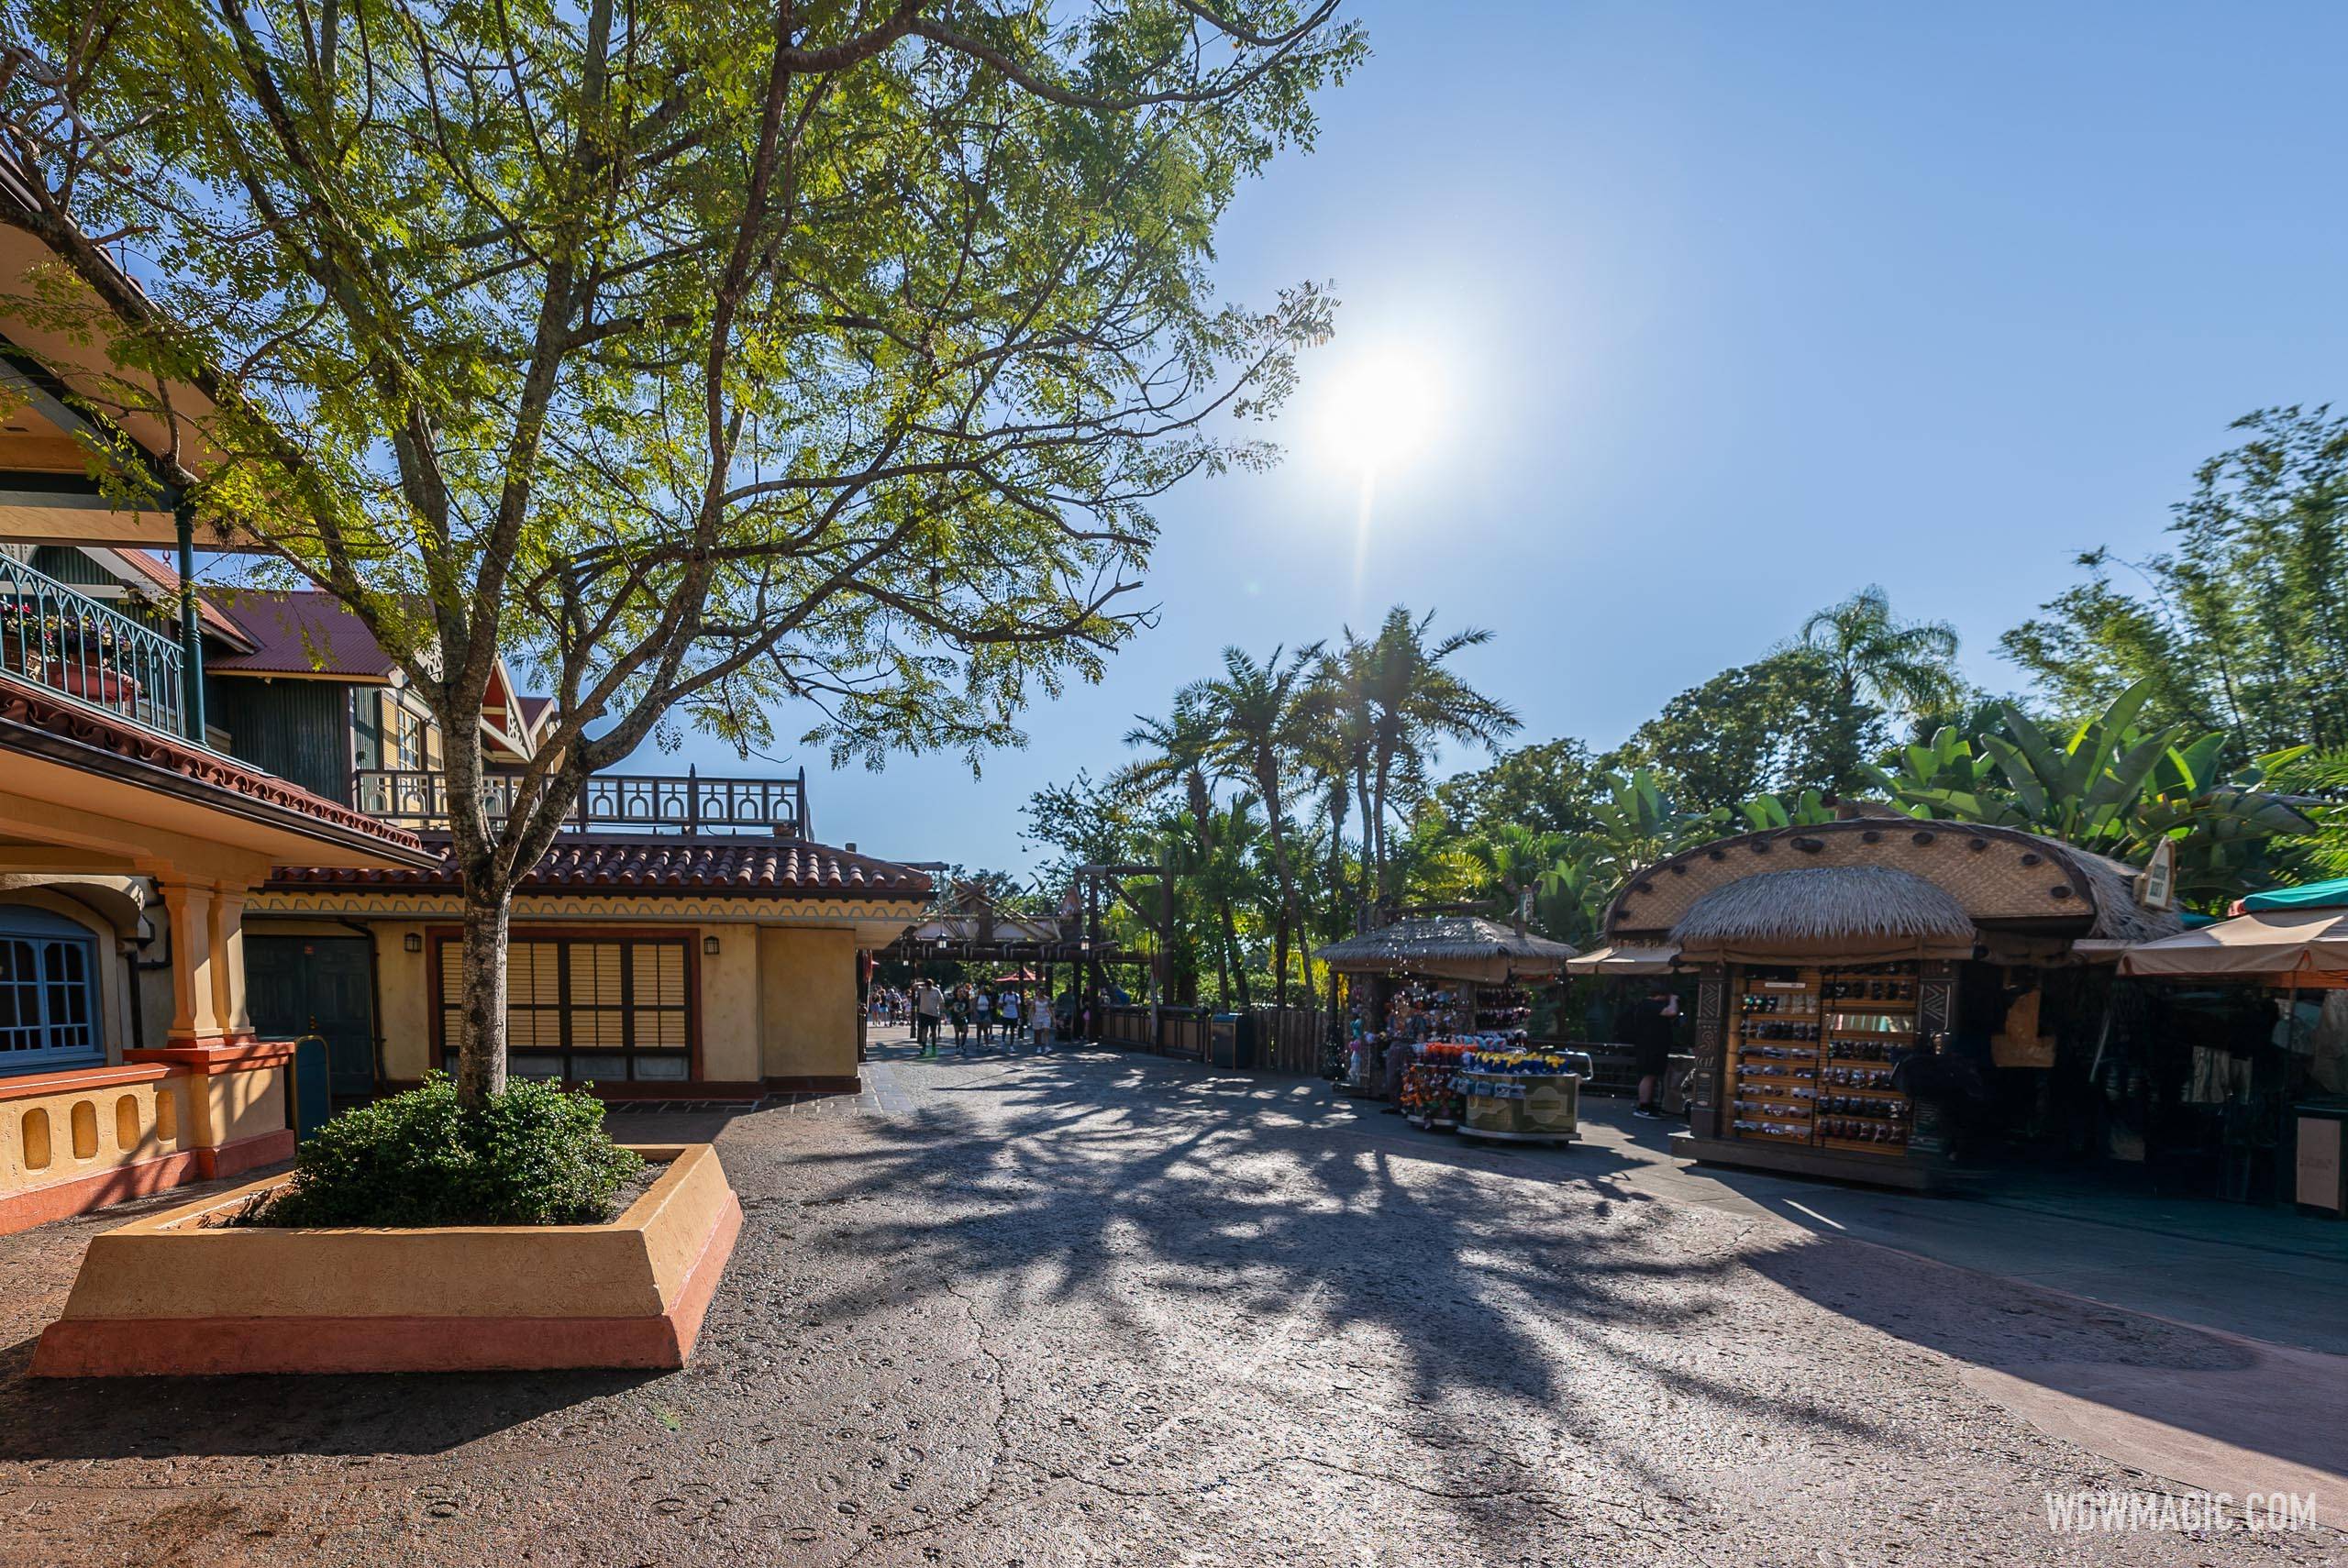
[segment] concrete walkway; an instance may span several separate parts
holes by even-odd
[[[1643,1185],[1676,1177],[1664,1154],[1608,1133],[1572,1150],[1480,1149],[1336,1100],[1325,1086],[1101,1052],[916,1063],[884,1044],[859,1096],[615,1117],[623,1136],[711,1132],[748,1217],[692,1365],[677,1373],[37,1382],[23,1375],[33,1336],[59,1311],[85,1241],[120,1217],[83,1217],[0,1241],[0,1568],[76,1564],[549,1568],[734,1563],[814,1568],[1198,1568],[1220,1564],[1558,1568],[2287,1568],[2341,1561],[2348,1494],[2322,1492],[2315,1529],[2071,1535],[2051,1524],[2047,1499],[2199,1485],[2227,1437],[2134,1409],[2138,1391],[2193,1386],[2211,1411],[2260,1414],[2286,1440],[2322,1440],[2340,1406],[2328,1384],[2261,1391],[2241,1342],[1796,1224],[1766,1202],[1666,1198]],[[2205,1445],[2109,1458],[2122,1416]],[[2233,1443],[2225,1452],[2313,1470],[2312,1460]]]
[[[1618,1179],[1657,1197],[1775,1220],[1819,1234],[1861,1240],[2139,1312],[2287,1347],[2348,1356],[2348,1223],[2236,1204],[2142,1197],[2056,1177],[2020,1178],[1975,1197],[1935,1197],[1871,1189],[1686,1163],[1668,1152],[1669,1122],[1632,1119],[1626,1102],[1600,1099],[1584,1105],[1587,1143],[1627,1163]]]
[[[1623,1100],[1586,1101],[1583,1145],[1573,1157],[1620,1162],[1605,1180],[1654,1198],[1878,1247],[2119,1310],[2096,1320],[2122,1327],[2129,1313],[2201,1331],[2223,1352],[2198,1365],[2125,1358],[2078,1361],[2037,1353],[2025,1329],[2003,1351],[1960,1374],[1966,1384],[2043,1430],[2121,1463],[2190,1488],[2241,1496],[2280,1492],[2348,1501],[2348,1223],[2235,1204],[2154,1198],[2056,1177],[2016,1180],[1966,1198],[1918,1196],[1687,1163],[1670,1152],[1671,1122],[1635,1120]]]

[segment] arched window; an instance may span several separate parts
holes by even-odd
[[[0,1075],[103,1062],[104,1051],[97,988],[97,944],[90,930],[50,911],[22,906],[0,905]]]

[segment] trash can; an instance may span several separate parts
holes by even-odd
[[[1215,1067],[1244,1070],[1252,1069],[1256,1064],[1256,1021],[1252,1013],[1216,1013],[1210,1022],[1210,1062]]]
[[[2348,1159],[2343,1159],[2343,1145],[2348,1145],[2348,1100],[2320,1100],[2295,1105],[2295,1201],[2302,1210],[2336,1217],[2348,1216]]]

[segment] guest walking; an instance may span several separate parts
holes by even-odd
[[[958,1057],[967,1058],[969,1055],[969,1038],[973,1011],[973,1002],[970,988],[966,983],[958,986],[947,1005],[947,1012],[956,1034]]]
[[[920,983],[914,1000],[917,1041],[922,1044],[919,1056],[934,1059],[938,1054],[939,1039],[939,1023],[946,1006],[945,997],[934,980],[925,978]]]

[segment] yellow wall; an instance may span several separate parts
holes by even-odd
[[[764,1077],[853,1077],[857,1073],[855,960],[858,938],[852,930],[764,927],[759,931],[759,988],[762,994],[761,1053]]]
[[[759,1021],[761,993],[759,930],[746,925],[712,925],[694,928],[692,945],[700,965],[702,1072],[706,1080],[746,1081],[761,1077]],[[716,935],[720,951],[714,955],[704,952],[704,937]]]
[[[742,1082],[772,1076],[853,1076],[856,1070],[855,932],[851,931],[705,923],[684,926],[700,969],[701,1077],[707,1081]],[[426,953],[408,954],[404,938],[410,931],[428,939],[426,922],[369,919],[364,923],[374,933],[379,973],[385,1077],[397,1082],[414,1082],[431,1066],[432,993]],[[250,922],[253,931],[294,933],[301,923],[262,918]],[[531,920],[529,924],[591,932],[596,922]],[[706,953],[704,939],[717,937],[718,953]]]
[[[177,1076],[133,1083],[0,1101],[0,1197],[75,1179],[192,1148],[199,1142],[199,1128],[191,1121],[191,1087],[201,1095],[204,1079]],[[82,1126],[94,1132],[95,1147],[89,1155],[77,1154],[74,1143],[75,1112],[83,1107]],[[280,1114],[262,1132],[273,1131],[284,1125]],[[159,1111],[158,1099],[172,1100],[169,1110]],[[121,1102],[131,1101],[127,1115]]]
[[[431,1055],[432,1014],[436,999],[430,988],[427,953],[407,953],[405,938],[410,932],[425,937],[426,926],[421,922],[364,922],[374,932],[382,1014],[381,1028],[385,1077],[399,1082],[415,1083],[437,1064]]]

